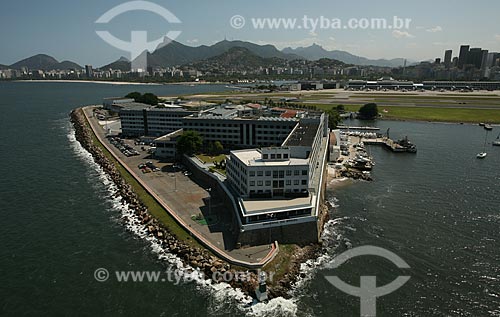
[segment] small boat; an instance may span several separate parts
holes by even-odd
[[[491,125],[486,124],[484,127],[485,130],[491,131],[493,129]]]
[[[496,139],[497,140],[493,141],[492,145],[495,146],[500,146],[500,132]]]
[[[486,150],[486,146],[488,134],[488,132],[489,134],[488,129],[485,134],[487,135],[485,135],[484,146],[483,151],[481,153],[477,154],[476,158],[480,159],[484,159],[487,155]]]
[[[485,125],[485,123],[479,123],[479,127],[480,126],[484,127]]]

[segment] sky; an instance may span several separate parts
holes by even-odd
[[[21,59],[40,53],[51,55],[60,61],[71,60],[81,65],[90,64],[96,67],[102,66],[123,56],[130,58],[130,53],[113,47],[98,36],[95,31],[109,31],[112,35],[125,41],[130,41],[132,30],[143,30],[148,32],[148,41],[157,40],[173,29],[181,32],[176,40],[189,46],[210,45],[224,39],[249,41],[260,44],[272,44],[279,48],[305,46],[315,43],[329,50],[344,50],[353,54],[374,59],[400,57],[415,61],[428,60],[444,56],[444,49],[452,49],[456,57],[460,45],[465,43],[500,53],[500,22],[498,15],[500,4],[499,0],[451,1],[421,0],[417,1],[387,0],[382,1],[292,0],[196,0],[150,0],[169,11],[179,19],[181,23],[170,23],[155,12],[141,11],[126,12],[116,16],[106,24],[95,24],[98,18],[113,7],[129,1],[114,0],[1,0],[0,5],[0,64],[11,64]],[[320,27],[319,23],[313,32],[311,23],[301,24],[305,15],[308,19],[340,21],[344,26],[349,19],[387,18],[391,24],[394,16],[411,20],[408,29],[352,29]],[[252,18],[281,18],[296,19],[301,28],[255,29]],[[240,28],[232,28],[230,21],[235,14],[245,19],[245,25]]]

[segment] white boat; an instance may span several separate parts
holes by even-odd
[[[486,150],[486,146],[488,134],[488,131],[486,131],[486,133],[485,138],[483,151],[475,156],[479,159],[484,159],[487,155]]]
[[[500,146],[500,134],[499,134],[496,139],[497,140],[493,141],[492,145],[495,146]]]
[[[477,154],[477,158],[480,159],[484,159],[487,155],[487,153],[486,152],[482,152],[482,153]]]

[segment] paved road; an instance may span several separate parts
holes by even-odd
[[[184,222],[201,234],[214,245],[236,259],[249,262],[257,262],[268,255],[270,249],[270,245],[266,245],[237,249],[235,249],[235,240],[233,230],[237,232],[238,228],[233,228],[230,221],[227,217],[219,216],[217,210],[224,210],[225,206],[221,203],[219,198],[215,194],[212,198],[207,190],[208,189],[201,186],[189,177],[184,175],[182,171],[173,169],[172,163],[162,162],[152,158],[146,151],[142,151],[140,145],[134,145],[134,140],[126,140],[126,143],[132,146],[141,153],[139,156],[127,157],[109,142],[112,152],[130,167],[135,170],[137,175],[148,184],[148,186],[180,216]],[[192,216],[202,213],[204,216],[215,215],[217,220],[210,225],[203,225],[196,221],[192,220]],[[142,174],[137,166],[148,161],[152,162],[162,171]],[[90,118],[91,124],[95,127],[98,127],[97,131],[102,131],[101,137],[105,135],[105,126],[100,125],[96,119]],[[87,109],[87,113],[90,117],[91,109]],[[233,239],[227,237],[232,235]]]

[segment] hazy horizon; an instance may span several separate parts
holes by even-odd
[[[158,39],[168,31],[175,29],[181,32],[176,41],[189,46],[211,45],[224,39],[248,41],[258,44],[271,44],[280,49],[287,47],[306,47],[315,43],[328,50],[343,50],[352,54],[372,59],[405,58],[416,61],[428,60],[443,56],[446,49],[453,49],[453,56],[457,56],[460,44],[468,44],[472,47],[480,47],[494,51],[500,51],[500,30],[496,29],[496,13],[500,11],[500,3],[492,0],[481,1],[480,5],[462,0],[447,4],[425,0],[415,3],[403,3],[391,0],[381,4],[372,2],[356,6],[337,1],[317,1],[310,3],[290,1],[285,4],[277,1],[258,1],[248,2],[222,0],[215,2],[186,1],[182,2],[150,1],[167,9],[179,19],[181,23],[169,23],[155,13],[143,11],[128,12],[116,17],[106,25],[99,25],[94,22],[108,10],[127,1],[112,0],[103,2],[90,0],[83,3],[52,0],[41,2],[16,2],[9,0],[1,3],[0,24],[5,31],[0,36],[3,45],[0,57],[0,64],[10,65],[25,58],[38,54],[47,54],[60,61],[69,60],[81,65],[90,64],[99,67],[114,61],[123,56],[130,58],[127,53],[108,44],[95,33],[99,30],[105,30],[125,41],[129,41],[131,30],[144,30],[148,32],[148,40]],[[377,29],[333,29],[327,28],[303,29],[255,29],[250,20],[255,18],[296,19],[300,22],[305,17],[317,20],[321,17],[346,21],[353,18],[385,18],[390,21],[394,16],[411,20],[410,28],[401,30]],[[232,27],[230,21],[235,15],[246,18],[246,26],[239,28]]]

